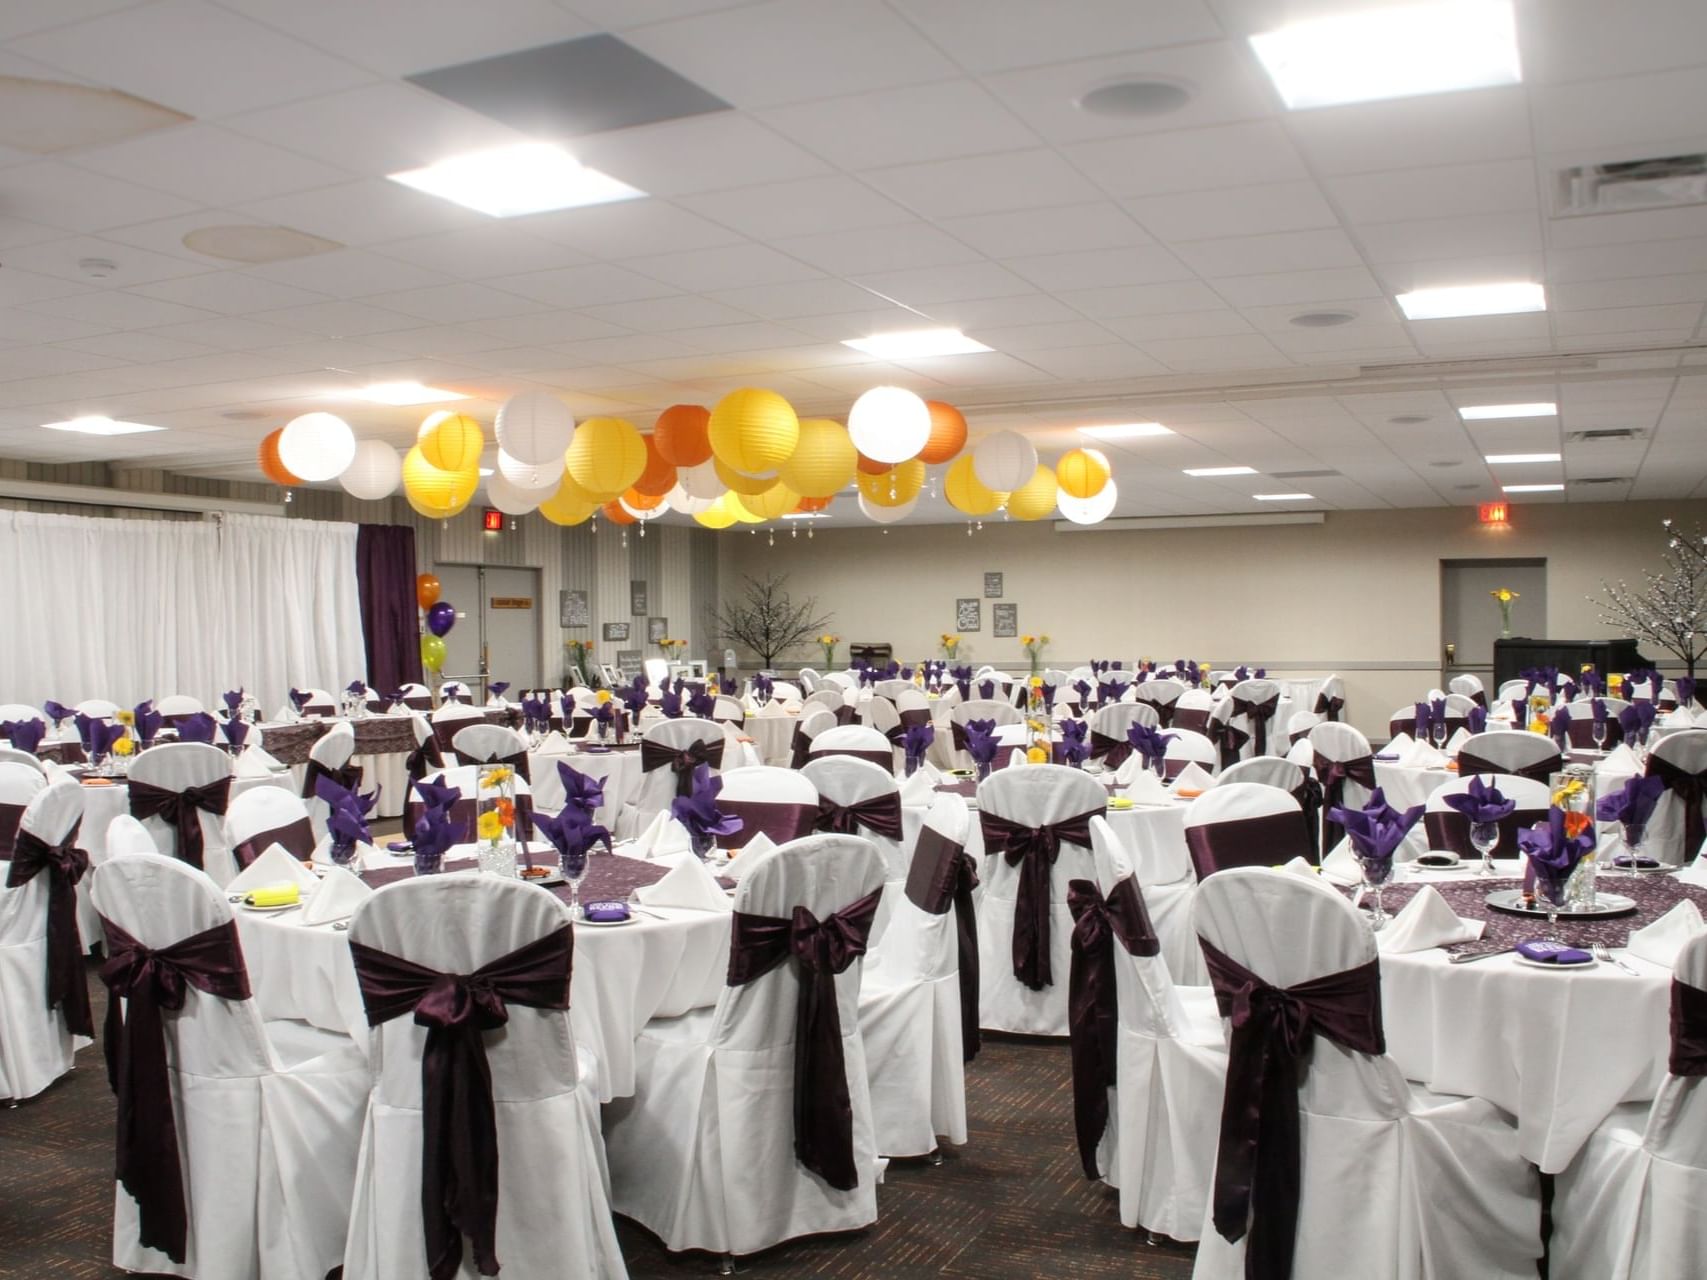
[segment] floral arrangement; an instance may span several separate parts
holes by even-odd
[[[656,642],[661,654],[667,659],[674,659],[687,647],[688,641],[683,639],[663,637]]]
[[[509,765],[495,765],[485,770],[480,777],[481,790],[496,793],[490,807],[481,812],[477,820],[477,834],[479,839],[496,849],[516,825],[516,808],[514,798],[514,770]]]
[[[579,671],[583,678],[591,679],[591,660],[594,646],[590,640],[578,639],[567,639],[564,644],[569,663]]]
[[[817,638],[817,642],[822,649],[826,668],[833,668],[835,648],[841,637],[831,633],[822,633]]]
[[[1502,622],[1502,636],[1509,637],[1511,633],[1511,609],[1513,602],[1520,598],[1520,594],[1506,587],[1501,587],[1491,591],[1490,594],[1497,604],[1500,610]]]
[[[960,637],[952,633],[940,633],[939,638],[939,649],[945,658],[952,660],[959,654],[961,643]]]
[[[1027,634],[1019,637],[1021,645],[1030,663],[1032,676],[1039,674],[1041,667],[1042,653],[1051,640],[1047,634]]]

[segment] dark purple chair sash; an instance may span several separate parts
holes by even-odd
[[[1667,790],[1676,795],[1684,811],[1684,835],[1681,862],[1692,858],[1701,846],[1704,836],[1704,808],[1707,804],[1707,773],[1692,773],[1656,755],[1649,755],[1646,774],[1662,778]]]
[[[724,745],[721,740],[698,741],[681,750],[649,738],[643,738],[640,747],[641,767],[643,772],[648,773],[667,766],[675,772],[676,796],[685,796],[691,793],[694,769],[702,763],[716,770],[720,762]]]
[[[1069,1027],[1076,1135],[1082,1166],[1088,1179],[1102,1177],[1095,1155],[1109,1117],[1108,1090],[1117,1084],[1118,1003],[1113,947],[1116,938],[1131,956],[1157,956],[1161,948],[1133,875],[1126,876],[1111,887],[1106,899],[1090,879],[1069,882],[1068,904],[1074,920],[1069,985]]]
[[[1221,739],[1222,765],[1227,767],[1236,762],[1245,743],[1254,738],[1254,755],[1268,755],[1268,726],[1279,706],[1279,692],[1264,700],[1254,701],[1235,696],[1232,701],[1232,714],[1222,727]],[[1232,720],[1243,716],[1252,727],[1249,732],[1234,725]]]
[[[1465,815],[1454,809],[1425,812],[1424,823],[1429,849],[1450,851],[1466,859],[1481,857],[1470,842],[1470,822]],[[1497,857],[1518,857],[1517,833],[1547,819],[1548,810],[1516,810],[1497,823],[1500,833],[1499,842],[1492,853]]]
[[[973,1061],[982,1045],[979,1024],[980,969],[975,908],[973,893],[979,883],[975,862],[962,845],[927,825],[920,830],[904,890],[908,900],[927,914],[942,915],[952,906],[956,919],[958,974],[964,1061]]]
[[[138,1204],[139,1245],[159,1250],[179,1264],[185,1262],[187,1229],[184,1183],[168,1067],[163,1013],[183,1010],[188,986],[220,999],[248,1000],[251,993],[235,923],[230,920],[157,951],[148,948],[105,917],[100,917],[109,957],[99,973],[110,994],[103,1036],[109,1082],[117,1098],[116,1178]]]
[[[1202,708],[1179,708],[1176,703],[1170,727],[1202,733],[1207,733],[1212,709]]]
[[[760,832],[778,845],[801,837],[812,832],[817,812],[816,807],[808,804],[783,803],[754,800],[732,800],[719,796],[715,805],[720,811],[739,817],[742,823],[738,843],[742,846]],[[736,844],[736,840],[732,837],[725,843]]]
[[[353,794],[359,789],[364,774],[361,766],[348,762],[343,766],[334,768],[317,761],[311,756],[305,765],[304,780],[300,795],[304,799],[317,798],[317,787],[320,779],[325,778]]]
[[[791,749],[790,768],[796,770],[801,768],[809,761],[812,738],[805,733],[803,728],[798,725],[794,729],[791,739]]]
[[[1671,988],[1669,1071],[1678,1076],[1707,1076],[1707,991],[1678,981],[1674,978]]]
[[[1351,1051],[1384,1054],[1379,960],[1283,989],[1272,986],[1200,937],[1200,942],[1221,1015],[1232,1022],[1213,1194],[1213,1224],[1223,1238],[1233,1243],[1248,1235],[1245,1268],[1246,1280],[1288,1280],[1291,1274],[1300,1194],[1300,1130],[1298,1096],[1314,1037],[1319,1034]]]
[[[232,779],[225,777],[203,786],[176,791],[131,779],[128,785],[128,802],[131,815],[139,820],[157,816],[172,827],[175,857],[203,870],[204,839],[199,816],[202,811],[222,816],[227,810]]]
[[[882,886],[820,922],[805,906],[796,906],[788,919],[734,912],[727,985],[743,987],[792,958],[799,987],[795,1021],[793,1088],[794,1151],[799,1162],[833,1188],[846,1191],[859,1185],[859,1173],[853,1158],[852,1115],[835,978],[866,952],[867,941],[882,891]]]
[[[1316,714],[1322,715],[1329,722],[1338,722],[1345,706],[1343,697],[1330,696],[1324,692],[1320,692],[1313,708]]]
[[[1282,864],[1296,856],[1309,860],[1314,853],[1303,813],[1280,812],[1259,816],[1188,826],[1185,832],[1187,844],[1199,881],[1219,870],[1249,866],[1268,867]]]
[[[431,695],[417,695],[406,695],[402,700],[403,705],[411,710],[423,712],[430,712],[433,708]]]
[[[1051,871],[1063,842],[1091,848],[1089,821],[1106,813],[1106,805],[1048,824],[1030,828],[998,816],[986,809],[979,814],[986,855],[1001,855],[1019,871],[1016,893],[1012,956],[1014,976],[1032,990],[1039,991],[1053,983],[1050,950],[1051,926]]]
[[[1331,760],[1316,751],[1313,755],[1313,767],[1317,781],[1322,791],[1322,808],[1324,815],[1332,809],[1346,807],[1345,786],[1346,781],[1355,782],[1373,791],[1377,786],[1373,757],[1368,755],[1342,761]],[[1327,821],[1324,816],[1321,846],[1322,850],[1331,850],[1345,836],[1341,824]]]
[[[858,707],[850,703],[844,703],[844,705],[836,709],[835,713],[837,726],[840,727],[858,723]]]
[[[1578,749],[1593,749],[1596,745],[1593,740],[1593,721],[1591,716],[1584,716],[1580,718],[1573,716],[1568,725],[1569,740],[1572,747]],[[1622,727],[1617,717],[1609,714],[1605,722],[1607,731],[1604,741],[1605,748],[1609,749],[1623,742]]]
[[[1315,778],[1306,773],[1298,787],[1289,792],[1299,804],[1306,824],[1307,834],[1312,853],[1319,858],[1319,844],[1322,802],[1322,788]]]
[[[456,800],[445,814],[452,830],[458,833],[455,843],[472,843],[476,837],[476,827],[479,805],[474,798],[464,797]],[[402,828],[406,834],[413,832],[417,823],[425,816],[426,806],[418,799],[411,799],[406,802]]]
[[[532,780],[528,754],[525,750],[508,755],[489,757],[482,759],[468,758],[468,763],[486,768],[501,764],[511,768],[531,785]]]
[[[0,804],[0,860],[9,859],[12,855],[13,846],[27,805]]]
[[[817,831],[857,834],[860,826],[893,840],[900,840],[902,835],[902,809],[899,792],[895,791],[847,805],[840,805],[826,797],[820,795],[813,827]]]
[[[254,833],[234,846],[231,852],[240,869],[246,868],[271,845],[278,844],[297,860],[306,861],[311,858],[317,841],[309,818],[303,817],[278,827]]]
[[[83,967],[84,950],[77,920],[75,887],[89,868],[89,857],[77,844],[80,820],[59,844],[52,845],[24,828],[17,833],[5,886],[20,887],[44,871],[48,877],[46,936],[45,940],[46,1000],[48,1009],[61,1008],[68,1032],[93,1038],[94,1026]]]
[[[1153,708],[1158,715],[1159,727],[1164,729],[1174,727],[1174,715],[1177,704],[1177,699],[1173,701],[1150,700],[1144,697],[1142,689],[1137,697],[1137,701]]]
[[[468,974],[445,974],[353,941],[349,944],[370,1028],[407,1014],[428,1030],[422,1056],[422,1228],[430,1280],[448,1280],[461,1268],[464,1234],[469,1237],[477,1270],[488,1277],[500,1273],[495,1247],[499,1201],[498,1138],[484,1034],[508,1023],[508,1005],[555,1010],[568,1009],[572,966],[572,930],[568,924]]]
[[[832,756],[846,756],[866,761],[882,768],[887,772],[893,773],[894,769],[893,749],[884,750],[833,747],[814,751],[811,755],[810,759],[820,759]]]
[[[1133,747],[1128,739],[1111,737],[1093,729],[1089,733],[1090,745],[1089,759],[1103,760],[1108,769],[1117,769],[1132,755]]]
[[[1458,754],[1459,776],[1474,774],[1496,774],[1525,777],[1546,783],[1552,773],[1560,769],[1563,757],[1557,753],[1534,763],[1515,768],[1491,761],[1462,748]]]
[[[408,778],[412,781],[417,781],[423,778],[429,773],[441,770],[446,767],[442,749],[435,737],[429,736],[416,747],[406,758],[405,765]]]
[[[900,729],[904,732],[908,728],[932,725],[932,712],[927,708],[915,708],[906,710],[898,711]]]

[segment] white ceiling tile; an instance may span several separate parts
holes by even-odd
[[[1166,367],[1178,371],[1257,370],[1286,368],[1292,361],[1262,335],[1250,334],[1199,338],[1153,339],[1142,343],[1142,350]]]
[[[133,6],[138,0],[10,0],[0,11],[0,40],[8,40],[37,31],[82,21]]]
[[[655,332],[729,323],[743,323],[753,319],[750,315],[709,299],[690,295],[609,303],[585,308],[585,313],[594,318],[644,332]]]
[[[215,348],[146,331],[111,333],[69,340],[58,344],[67,348],[134,363],[145,363],[187,358],[211,353]]]
[[[1514,254],[1538,253],[1542,247],[1540,222],[1534,213],[1510,213],[1386,223],[1357,228],[1356,235],[1370,261],[1381,264]]]
[[[1025,355],[1032,352],[1109,344],[1112,340],[1111,329],[1118,333],[1115,323],[1107,326],[1088,320],[1078,320],[971,328],[968,335],[1000,351]]]
[[[466,325],[438,325],[363,336],[366,343],[404,354],[422,357],[465,357],[511,345],[611,335],[621,331],[572,313],[548,312],[516,317],[503,317]],[[559,321],[572,321],[567,327]]]
[[[1032,352],[1026,354],[1027,363],[1063,379],[1080,379],[1091,381],[1147,377],[1167,372],[1167,367],[1137,348],[1123,342],[1105,345]]]
[[[738,243],[743,239],[739,234],[660,199],[648,199],[593,206],[531,216],[521,222],[527,234],[567,246],[594,259],[614,260],[654,253],[689,250]]]
[[[1475,257],[1464,254],[1434,260],[1372,263],[1373,268],[1388,292],[1394,295],[1418,289],[1490,282],[1521,281],[1547,281],[1548,275],[1541,252],[1531,252]]]
[[[1675,208],[1625,212],[1615,215],[1553,217],[1547,225],[1549,247],[1565,249],[1651,240],[1684,239],[1707,236],[1707,206],[1695,205]]]
[[[1223,31],[1203,0],[1078,0],[1070,5],[1037,4],[1029,0],[896,0],[901,11],[963,67],[979,73],[1131,50],[1142,50],[1218,38]]]
[[[229,316],[216,316],[206,312],[195,312],[200,318],[153,326],[151,332],[232,351],[284,346],[302,340],[304,331],[258,320]],[[185,312],[189,308],[177,308]]]
[[[349,171],[216,126],[194,123],[143,135],[112,146],[76,152],[70,162],[111,177],[155,189],[205,205],[233,205],[270,196],[346,182],[354,176]]]
[[[357,336],[404,331],[420,326],[420,317],[357,302],[341,300],[327,301],[263,312],[258,317],[263,323],[274,324],[308,333],[330,336]]]
[[[763,321],[747,321],[688,328],[665,332],[664,336],[697,350],[709,353],[742,352],[755,352],[765,348],[782,348],[792,353],[799,348],[810,347],[821,351],[827,348],[814,336],[786,326]],[[838,348],[851,359],[864,358],[849,348]],[[833,362],[819,358],[820,364]]]
[[[375,253],[357,250],[340,250],[287,261],[248,268],[246,274],[340,298],[354,298],[446,283],[452,278],[443,273]]]
[[[1031,292],[1030,286],[1021,278],[994,263],[980,262],[946,266],[917,268],[861,276],[857,282],[906,307],[926,308],[935,303],[1017,295]]]
[[[1171,251],[1152,245],[1143,247],[1046,254],[1042,256],[1013,258],[1008,262],[1013,271],[1041,289],[1055,291],[1153,284],[1192,279],[1192,274]]]
[[[1526,157],[1532,152],[1527,99],[1522,88],[1514,86],[1408,98],[1288,113],[1286,127],[1318,174],[1333,175],[1392,170],[1397,159],[1406,167],[1417,168]]]
[[[958,327],[965,332],[975,328],[1025,324],[1065,323],[1078,321],[1081,316],[1057,298],[1039,293],[1023,293],[1008,296],[947,300],[933,304],[925,309],[932,322]],[[906,323],[889,322],[866,331],[909,327]]]
[[[635,272],[609,264],[598,263],[496,278],[489,282],[498,289],[562,308],[579,308],[591,305],[665,296],[677,291],[670,286]]]
[[[843,174],[776,184],[767,184],[704,194],[692,200],[695,212],[762,242],[788,236],[852,228],[875,227],[912,221],[912,214],[863,183]]]
[[[1059,296],[1061,301],[1093,319],[1146,315],[1156,315],[1187,311],[1221,309],[1227,301],[1205,283],[1190,282],[1063,291]]]
[[[189,212],[195,206],[178,197],[101,175],[53,159],[0,169],[0,200],[9,218],[59,229],[61,233],[94,231]]]
[[[1343,299],[1383,297],[1382,288],[1368,271],[1360,267],[1313,270],[1288,270],[1248,276],[1220,278],[1215,283],[1215,290],[1236,307],[1314,303]]]
[[[113,329],[149,328],[176,323],[212,319],[214,314],[206,310],[172,303],[124,290],[105,290],[30,303],[29,310],[81,320]]]
[[[626,260],[623,266],[684,290],[696,292],[810,279],[821,275],[817,270],[762,244],[746,244],[639,257]]]
[[[75,281],[21,269],[0,271],[0,306],[13,306],[41,300],[59,298],[88,293],[98,282],[87,280]]]
[[[255,219],[329,238],[344,244],[361,246],[475,225],[487,220],[481,214],[379,178],[245,203],[238,210]]]
[[[737,112],[719,112],[614,131],[580,140],[573,149],[582,162],[655,196],[685,195],[819,175],[830,171],[826,163],[753,118]]]
[[[5,251],[5,274],[17,271],[52,277],[67,282],[66,293],[96,288],[129,287],[138,284],[192,274],[207,269],[185,259],[152,252],[99,237],[81,236],[16,247]],[[113,266],[110,274],[96,279],[82,264],[87,259],[103,259]]]
[[[1199,241],[1175,246],[1175,252],[1191,267],[1207,277],[1232,277],[1269,272],[1293,272],[1299,270],[1357,266],[1361,260],[1356,248],[1345,234],[1338,230],[1315,230]]]
[[[1112,249],[1147,244],[1152,240],[1123,209],[1109,201],[1083,205],[1029,209],[940,220],[942,228],[974,248],[997,259],[1056,253],[1068,250]]]
[[[1563,283],[1606,280],[1632,276],[1656,276],[1707,271],[1707,237],[1684,240],[1670,240],[1636,244],[1601,246],[1582,249],[1554,249],[1547,254],[1548,283]]]
[[[108,85],[195,116],[209,118],[349,87],[372,76],[344,61],[213,4],[192,0],[157,1],[14,40],[16,51],[100,84]]]
[[[1617,308],[1577,311],[1555,314],[1553,321],[1556,332],[1562,335],[1602,334],[1625,333],[1646,330],[1679,329],[1691,332],[1702,319],[1703,306],[1698,303],[1676,305]]]
[[[1062,148],[1073,164],[1114,196],[1132,197],[1303,180],[1309,176],[1285,132],[1278,123],[1265,121],[1078,143]]]
[[[587,364],[617,365],[630,361],[679,357],[701,354],[682,344],[652,332],[561,344],[558,349],[576,365]]]
[[[840,167],[856,171],[880,167],[984,153],[1020,150],[1037,145],[1037,136],[998,103],[984,88],[967,80],[946,80],[936,83],[793,105],[757,113],[773,128]]]
[[[1339,220],[1314,183],[1305,181],[1200,193],[1180,193],[1129,200],[1122,203],[1147,231],[1165,241],[1174,242],[1336,227]]]
[[[326,295],[281,284],[235,271],[217,271],[138,285],[134,291],[140,295],[229,315],[239,315],[291,306],[299,306],[326,301]]]
[[[1402,317],[1396,306],[1383,298],[1358,298],[1354,299],[1318,299],[1305,308],[1296,304],[1244,305],[1238,312],[1260,331],[1270,334],[1290,332],[1299,329],[1290,322],[1302,312],[1341,311],[1350,313],[1356,319],[1340,326],[1330,326],[1318,331],[1327,333],[1352,331],[1372,325],[1398,325]]]
[[[780,239],[772,247],[832,274],[848,276],[891,269],[945,265],[978,260],[979,253],[938,229],[921,221],[894,227],[856,229]]]
[[[451,316],[470,321],[525,314],[544,310],[543,303],[533,298],[472,282],[466,281],[375,295],[367,300],[375,307],[431,320]]]
[[[946,218],[1010,210],[1082,203],[1099,198],[1096,188],[1053,151],[1033,150],[1003,154],[960,158],[870,171],[865,176],[871,183],[917,213],[930,218]]]
[[[1231,310],[1224,309],[1114,318],[1104,321],[1105,327],[1125,340],[1143,345],[1153,340],[1217,337],[1252,333],[1252,326],[1245,318]]]
[[[1684,273],[1671,275],[1575,282],[1552,282],[1549,287],[1549,306],[1556,312],[1611,307],[1654,306],[1685,302],[1707,302],[1707,272]]]
[[[1391,169],[1378,172],[1346,175],[1327,180],[1324,187],[1339,208],[1352,223],[1387,223],[1424,219],[1532,211],[1538,207],[1535,163],[1528,158],[1422,168]]]
[[[27,311],[21,308],[0,306],[0,341],[29,344],[51,342],[61,342],[109,333],[119,327],[105,322],[95,323],[64,317],[47,315],[35,310]]]
[[[858,310],[877,301],[869,291],[845,280],[821,278],[815,279],[744,287],[715,291],[711,295],[714,299],[755,315],[778,320],[834,314]]]
[[[898,365],[950,387],[1016,387],[1057,381],[1056,376],[1031,362],[999,353],[981,353],[898,361]]]
[[[1525,4],[1521,20],[1524,81],[1540,86],[1568,80],[1585,80],[1686,66],[1697,63],[1701,49],[1707,46],[1707,9],[1692,3],[1676,3],[1671,0],[1639,0],[1610,7],[1595,0],[1550,0],[1537,4]]]
[[[1670,154],[1674,152],[1644,150],[1657,139],[1698,139],[1700,118],[1707,109],[1707,68],[1698,66],[1685,70],[1649,73],[1636,79],[1622,78],[1582,81],[1556,86],[1532,86],[1530,96],[1536,145],[1543,152],[1598,152],[1635,145],[1642,155]],[[1595,154],[1594,159],[1633,159],[1641,156],[1622,153],[1616,156]]]

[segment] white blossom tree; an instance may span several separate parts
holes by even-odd
[[[1646,582],[1634,587],[1622,580],[1615,584],[1603,581],[1604,599],[1590,599],[1602,608],[1601,621],[1664,648],[1685,663],[1689,677],[1695,677],[1697,663],[1707,655],[1707,631],[1702,614],[1707,607],[1707,538],[1698,525],[1691,535],[1678,532],[1669,518],[1661,522],[1668,539],[1660,571],[1642,570]]]

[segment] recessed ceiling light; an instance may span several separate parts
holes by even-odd
[[[1542,284],[1518,281],[1479,285],[1451,286],[1416,290],[1395,296],[1407,319],[1416,320],[1541,312],[1546,310],[1545,292]]]
[[[1289,322],[1292,326],[1307,328],[1318,328],[1335,327],[1353,322],[1357,318],[1356,313],[1344,310],[1322,310],[1301,313],[1290,318]]]
[[[1249,38],[1252,47],[1289,109],[1302,109],[1520,83],[1522,78],[1512,7],[1508,0],[1436,0],[1303,21]]]
[[[1131,423],[1078,427],[1080,433],[1100,439],[1114,440],[1164,436],[1174,434],[1170,429],[1157,422],[1139,422]]]
[[[1557,405],[1553,402],[1522,403],[1461,406],[1458,411],[1463,420],[1470,421],[1554,416],[1557,412]]]
[[[1313,494],[1299,492],[1297,493],[1280,493],[1258,494],[1251,495],[1255,500],[1264,501],[1287,501],[1314,500]]]
[[[989,352],[993,348],[967,337],[956,329],[934,328],[883,333],[864,338],[843,340],[843,345],[885,359],[917,358]]]
[[[1190,87],[1180,82],[1150,78],[1120,80],[1098,86],[1086,92],[1075,101],[1079,109],[1089,114],[1119,119],[1147,118],[1167,114],[1182,108],[1190,102],[1192,95]]]
[[[1247,466],[1228,466],[1207,468],[1185,469],[1184,474],[1193,477],[1203,478],[1208,477],[1221,477],[1258,474],[1255,469]]]
[[[1491,465],[1532,463],[1556,463],[1562,460],[1559,452],[1536,452],[1534,453],[1520,453],[1485,456],[1485,462]]]
[[[399,381],[371,385],[354,393],[357,397],[377,403],[395,406],[406,406],[468,399],[461,393],[428,386],[412,381]]]
[[[45,429],[101,436],[115,436],[160,431],[166,429],[155,425],[115,420],[102,416],[87,416],[61,422],[42,424]]]
[[[597,170],[587,168],[561,147],[547,143],[528,143],[458,156],[422,168],[388,175],[391,180],[498,218],[633,199],[647,194]]]
[[[1515,484],[1502,486],[1502,491],[1506,493],[1525,493],[1556,492],[1565,490],[1565,485],[1561,483],[1549,483],[1545,484]]]

